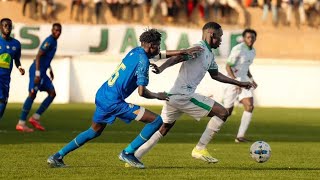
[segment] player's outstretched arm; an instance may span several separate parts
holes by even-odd
[[[209,72],[211,77],[211,78],[223,83],[233,84],[239,86],[239,87],[243,87],[247,89],[249,89],[254,86],[253,85],[251,82],[241,82],[230,78],[224,75],[216,70],[217,71],[211,71]]]
[[[155,99],[162,100],[166,100],[168,101],[169,99],[169,95],[168,97],[167,93],[163,92],[155,93],[150,91],[145,87],[147,86],[138,86],[138,92],[140,96],[148,99]]]
[[[189,55],[194,56],[198,53],[204,50],[203,49],[203,48],[199,46],[194,46],[196,47],[187,48],[189,49],[175,50],[168,50],[166,51],[166,55],[167,59],[169,57],[180,55]]]
[[[175,50],[164,50],[159,52],[161,53],[157,56],[153,58],[156,59],[164,59],[169,58],[173,56],[188,55],[192,57],[192,58],[196,58],[198,53],[204,50],[203,49],[203,48],[199,46],[194,46],[196,47],[187,48],[189,49]]]
[[[187,60],[188,58],[188,56],[186,55],[182,56],[175,56],[171,57],[160,66],[155,65],[157,64],[151,63],[150,62],[150,66],[153,68],[152,71],[153,72],[157,74],[159,74],[165,70],[167,68],[172,66],[176,64]]]

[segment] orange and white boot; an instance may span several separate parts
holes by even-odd
[[[16,130],[22,132],[34,132],[34,130],[33,129],[28,127],[27,125],[18,123],[16,126]]]
[[[32,115],[29,119],[29,123],[35,128],[41,131],[45,131],[45,129],[40,123],[40,121],[34,118],[33,117]]]

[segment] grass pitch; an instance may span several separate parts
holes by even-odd
[[[249,156],[249,148],[252,143],[242,144],[234,144],[234,137],[237,131],[242,113],[241,109],[237,108],[235,113],[228,121],[217,136],[213,140],[208,147],[212,155],[221,161],[216,164],[210,164],[191,158],[191,151],[199,139],[208,121],[207,117],[198,122],[185,115],[179,119],[175,126],[167,136],[161,140],[159,144],[144,157],[143,161],[148,169],[142,170],[124,167],[124,163],[120,162],[117,157],[120,152],[139,132],[144,125],[135,121],[128,125],[119,120],[113,125],[107,127],[101,136],[66,156],[65,161],[69,168],[57,169],[49,168],[46,163],[47,158],[71,140],[79,133],[87,129],[90,125],[95,105],[87,104],[52,105],[42,118],[43,125],[47,128],[47,132],[36,132],[28,134],[15,131],[15,126],[17,122],[22,104],[9,104],[3,119],[0,123],[0,179],[225,179],[320,179],[320,109],[314,109],[255,108],[253,120],[248,132],[248,138],[255,140],[263,140],[269,143],[272,149],[272,157],[268,162],[261,164],[254,162]],[[161,107],[147,107],[160,114]],[[39,107],[35,104],[34,108]]]

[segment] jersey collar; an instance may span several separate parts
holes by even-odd
[[[202,40],[201,42],[205,44],[203,45],[207,45],[206,46],[210,52],[212,52],[212,48],[210,46],[206,41]]]
[[[249,51],[253,50],[253,47],[250,49],[249,45],[248,47],[247,45],[244,41],[243,43],[244,45]]]

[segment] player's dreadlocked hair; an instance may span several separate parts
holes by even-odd
[[[202,29],[203,31],[209,29],[215,29],[216,30],[221,28],[221,25],[217,24],[219,23],[213,22],[209,22],[205,24]]]
[[[144,42],[148,43],[153,42],[161,41],[161,34],[158,30],[157,32],[157,29],[147,29],[146,31],[141,34],[139,39],[141,43]]]
[[[2,18],[0,22],[1,23],[5,22],[3,21],[8,21],[12,22],[12,20],[8,18]]]
[[[251,33],[255,35],[256,38],[257,36],[257,34],[255,30],[248,28],[244,30],[242,34],[243,38],[246,34],[247,33]]]

